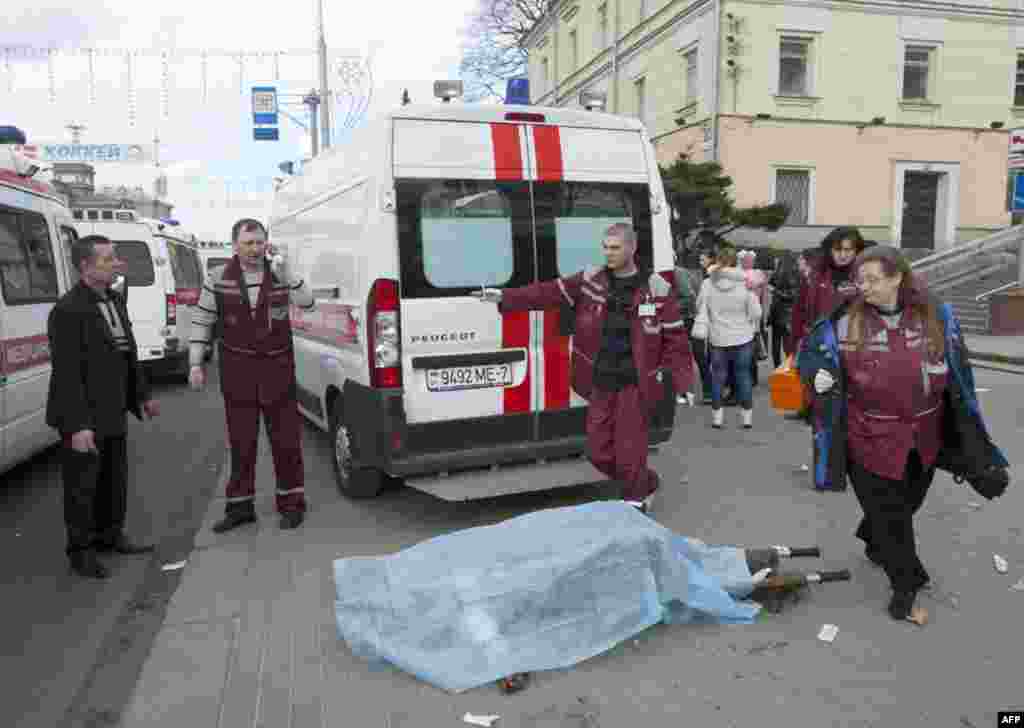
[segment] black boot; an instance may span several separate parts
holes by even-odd
[[[90,550],[72,552],[69,556],[72,571],[85,578],[104,579],[108,578],[109,572],[98,559],[94,551]]]
[[[304,522],[304,511],[289,511],[280,514],[279,527],[284,530],[290,530],[296,528]]]
[[[888,610],[892,618],[898,620],[904,620],[910,615],[913,607],[916,596],[916,591],[895,591],[890,602]]]
[[[225,517],[213,525],[212,529],[216,534],[224,533],[246,524],[256,522],[257,519],[254,507],[250,507],[242,509],[227,509]]]

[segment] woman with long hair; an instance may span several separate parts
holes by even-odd
[[[798,358],[801,376],[815,391],[813,408],[821,430],[816,445],[822,449],[815,480],[830,477],[834,483],[849,478],[864,514],[855,535],[865,543],[866,557],[884,569],[894,591],[887,610],[895,620],[909,616],[917,593],[930,579],[918,555],[912,520],[933,481],[936,460],[943,443],[944,391],[958,381],[971,381],[950,370],[968,366],[948,357],[948,349],[961,347],[958,324],[944,325],[953,316],[926,292],[912,274],[908,260],[894,247],[875,246],[859,255],[852,267],[858,294],[812,328],[805,339]]]

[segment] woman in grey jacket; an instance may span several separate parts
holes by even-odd
[[[704,280],[698,300],[698,308],[692,334],[694,338],[705,338],[712,347],[711,360],[712,400],[712,427],[722,429],[724,418],[721,399],[722,389],[730,370],[736,383],[736,395],[741,411],[741,422],[744,429],[752,428],[752,389],[751,366],[753,354],[753,342],[762,314],[762,308],[756,295],[746,287],[744,272],[737,267],[737,256],[734,248],[726,247],[720,251],[710,278]]]

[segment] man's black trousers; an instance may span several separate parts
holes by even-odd
[[[73,450],[70,445],[70,436],[65,436],[62,449],[62,470],[64,493],[64,514],[67,533],[67,554],[90,548],[96,540],[114,542],[121,533],[125,523],[127,499],[126,488],[126,437],[121,435],[110,437],[96,437],[97,453],[84,453]]]

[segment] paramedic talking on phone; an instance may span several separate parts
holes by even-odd
[[[572,276],[506,290],[486,288],[472,294],[484,301],[498,304],[503,312],[550,308],[569,303],[575,310],[576,332],[573,339],[572,386],[579,395],[589,401],[586,425],[590,461],[603,474],[622,483],[624,499],[646,514],[661,478],[647,467],[648,441],[648,417],[664,394],[663,371],[670,371],[676,392],[689,392],[693,382],[692,357],[675,290],[661,275],[637,267],[635,260],[637,240],[633,227],[620,223],[608,227],[602,244],[607,266],[583,271]]]
[[[286,259],[276,260],[273,270],[267,256],[267,235],[265,227],[254,219],[242,219],[231,228],[235,254],[227,265],[211,272],[194,312],[190,351],[190,383],[195,390],[205,386],[204,356],[210,344],[212,326],[220,320],[223,326],[220,355],[220,376],[231,449],[231,475],[226,487],[226,516],[212,527],[218,534],[255,521],[255,472],[260,415],[265,417],[272,450],[276,479],[276,502],[281,528],[290,529],[302,524],[306,508],[301,443],[301,419],[297,409],[295,367],[289,311],[290,304],[310,311],[314,306],[313,295],[304,281],[293,281]]]

